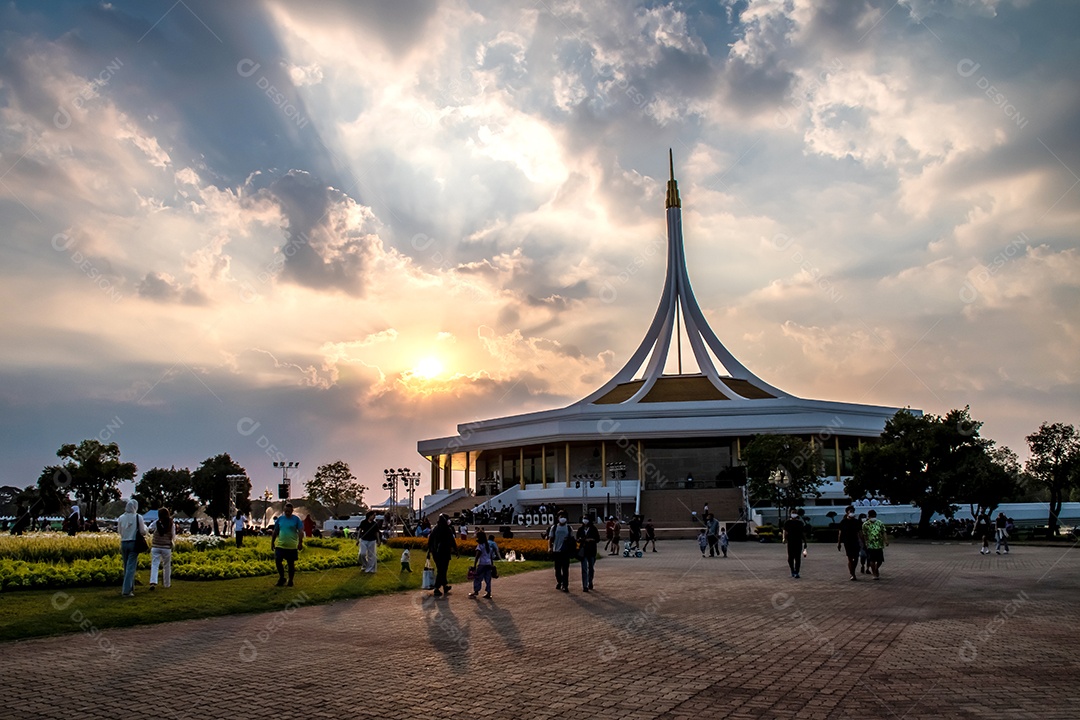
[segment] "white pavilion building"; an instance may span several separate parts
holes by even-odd
[[[852,472],[851,453],[863,439],[878,437],[898,408],[798,398],[760,379],[732,355],[709,326],[693,294],[686,266],[679,192],[669,154],[670,179],[667,184],[667,275],[657,311],[640,345],[619,372],[589,396],[567,407],[462,424],[454,436],[418,441],[418,452],[430,463],[431,494],[424,499],[423,512],[434,512],[474,490],[493,504],[511,505],[520,510],[552,502],[606,514],[613,506],[626,514],[639,511],[655,517],[658,527],[674,514],[684,518],[710,501],[712,511],[722,520],[734,520],[745,512],[745,473],[740,466],[741,447],[758,433],[791,434],[819,444],[826,460],[826,481],[838,483]],[[683,372],[682,352],[684,342],[689,345],[697,372]],[[664,374],[674,340],[678,373]],[[455,472],[464,477],[464,488],[453,489],[450,484]],[[841,501],[834,483],[827,495]]]

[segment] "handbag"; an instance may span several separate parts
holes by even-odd
[[[498,571],[497,567],[494,563],[494,561],[492,562],[491,571],[491,576],[493,579],[498,578]]]
[[[149,548],[145,535],[137,530],[134,541],[135,541],[134,549],[137,554],[148,552]]]
[[[427,558],[422,573],[422,589],[427,590],[435,588],[435,572],[430,560],[430,558]]]
[[[467,574],[467,580],[471,581],[475,580],[476,574],[476,567],[469,567]]]

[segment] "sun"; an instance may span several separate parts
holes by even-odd
[[[444,367],[442,362],[437,357],[429,356],[420,360],[411,371],[414,376],[427,380],[433,380],[444,372]]]

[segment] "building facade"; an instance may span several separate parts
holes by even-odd
[[[624,511],[632,498],[636,512],[650,496],[675,490],[694,503],[704,489],[723,502],[722,513],[746,512],[740,449],[758,433],[796,435],[817,444],[825,455],[825,479],[836,481],[852,473],[852,453],[863,440],[878,437],[898,408],[796,398],[756,376],[729,352],[708,324],[694,296],[686,267],[679,192],[669,155],[670,178],[667,185],[667,275],[658,308],[640,345],[620,371],[594,393],[564,408],[461,424],[456,435],[420,441],[417,449],[430,465],[431,494],[424,504],[436,511],[439,496],[449,494],[455,472],[463,477],[465,489],[484,496],[500,495],[500,503],[526,507],[546,501],[577,504],[596,510],[614,504]],[[664,373],[674,356],[677,373]],[[684,347],[688,347],[686,372],[683,361]]]

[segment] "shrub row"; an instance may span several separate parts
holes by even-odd
[[[102,557],[75,560],[71,562],[33,562],[0,557],[0,590],[121,584],[123,575],[123,569],[119,552]],[[172,574],[175,578],[189,580],[212,580],[271,575],[277,571],[268,544],[239,549],[226,545],[211,551],[174,550]],[[308,571],[355,566],[357,562],[356,544],[345,541],[309,543],[313,548],[332,552],[301,552],[297,565],[297,571]],[[390,547],[381,546],[377,554],[379,561],[388,562],[394,559],[394,552]],[[150,553],[140,554],[138,566],[140,570],[148,570],[151,560]]]

